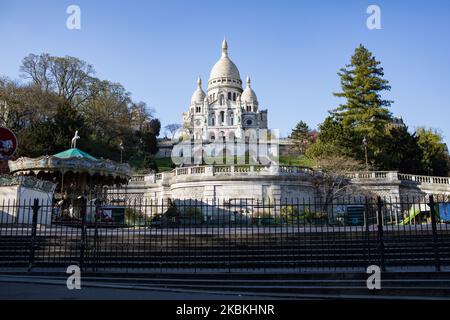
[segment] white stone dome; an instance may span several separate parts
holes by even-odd
[[[247,85],[240,98],[242,102],[251,104],[258,105],[258,102],[257,97],[255,93],[251,87],[251,82],[250,77],[247,77]]]
[[[225,39],[222,44],[222,56],[220,59],[213,67],[210,74],[210,80],[218,78],[230,78],[240,80],[240,75],[239,71],[237,67],[231,60],[228,56],[228,45]]]
[[[197,81],[197,84],[198,86],[196,90],[193,94],[191,98],[191,104],[196,103],[203,103],[205,98],[206,98],[206,94],[203,90],[201,86],[202,86],[202,82],[200,76]]]

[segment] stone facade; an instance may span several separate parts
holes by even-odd
[[[175,199],[251,199],[279,200],[281,198],[290,201],[300,198],[314,197],[315,192],[312,180],[312,171],[306,168],[283,166],[198,166],[176,169],[171,172],[134,177],[128,186],[127,193],[142,194],[150,201],[161,201],[168,198]]]
[[[228,45],[225,39],[222,45],[222,56],[213,67],[211,71],[206,94],[202,88],[202,82],[200,77],[197,82],[197,88],[192,96],[188,111],[184,113],[182,118],[183,124],[184,134],[196,140],[211,141],[233,140],[236,138],[245,138],[246,132],[250,129],[254,130],[257,134],[260,129],[267,129],[268,125],[267,120],[267,110],[260,110],[257,97],[251,86],[251,81],[249,77],[247,79],[247,84],[245,89],[243,89],[239,70],[229,57],[228,52]]]
[[[293,202],[305,199],[314,199],[317,194],[313,181],[314,171],[306,168],[290,166],[198,166],[176,169],[171,172],[141,176],[134,176],[127,189],[127,193],[140,195],[148,201],[162,201],[167,199],[218,200],[243,199],[259,199],[274,201]],[[388,198],[413,197],[421,197],[434,194],[450,196],[450,178],[421,176],[400,174],[396,172],[366,172],[362,173],[349,173],[350,183],[358,188],[355,190],[369,190],[372,195]]]
[[[355,185],[370,191],[377,196],[394,198],[409,197],[422,197],[432,195],[441,195],[450,196],[450,178],[446,177],[437,177],[403,174],[396,172],[371,172],[367,173],[354,173],[350,174],[351,182]]]

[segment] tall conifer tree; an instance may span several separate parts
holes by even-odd
[[[321,133],[318,139],[323,141],[325,137],[333,137],[332,144],[340,149],[342,154],[352,157],[360,161],[364,161],[365,154],[362,142],[366,136],[369,158],[373,166],[378,166],[382,150],[383,138],[386,134],[387,125],[393,120],[389,108],[392,102],[382,98],[382,92],[391,90],[389,83],[385,78],[383,69],[369,50],[360,45],[355,51],[349,64],[338,73],[341,79],[341,85],[342,91],[333,95],[346,99],[345,103],[330,112],[330,116],[321,127]],[[328,131],[333,131],[339,126],[339,134]]]

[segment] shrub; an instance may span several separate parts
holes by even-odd
[[[145,214],[142,212],[136,209],[132,208],[126,208],[125,210],[125,214],[124,221],[125,219],[125,224],[129,226],[143,226],[150,223],[150,220],[146,218]]]
[[[281,208],[281,215],[284,221],[288,220],[286,221],[297,219],[299,215],[299,212],[297,207],[292,205],[283,205]]]
[[[168,218],[178,218],[180,215],[180,211],[179,211],[177,206],[175,202],[170,199],[168,199],[168,208],[164,215]]]
[[[193,207],[189,207],[185,212],[184,216],[189,219],[193,219],[197,221],[203,221],[204,216],[202,210],[199,208]]]

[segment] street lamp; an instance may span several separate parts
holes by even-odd
[[[366,167],[366,171],[369,172],[368,154],[368,142],[366,137],[365,135],[362,142],[365,150],[365,157]]]
[[[119,145],[120,153],[120,163],[124,162],[123,161],[123,154],[124,148],[122,140]]]

